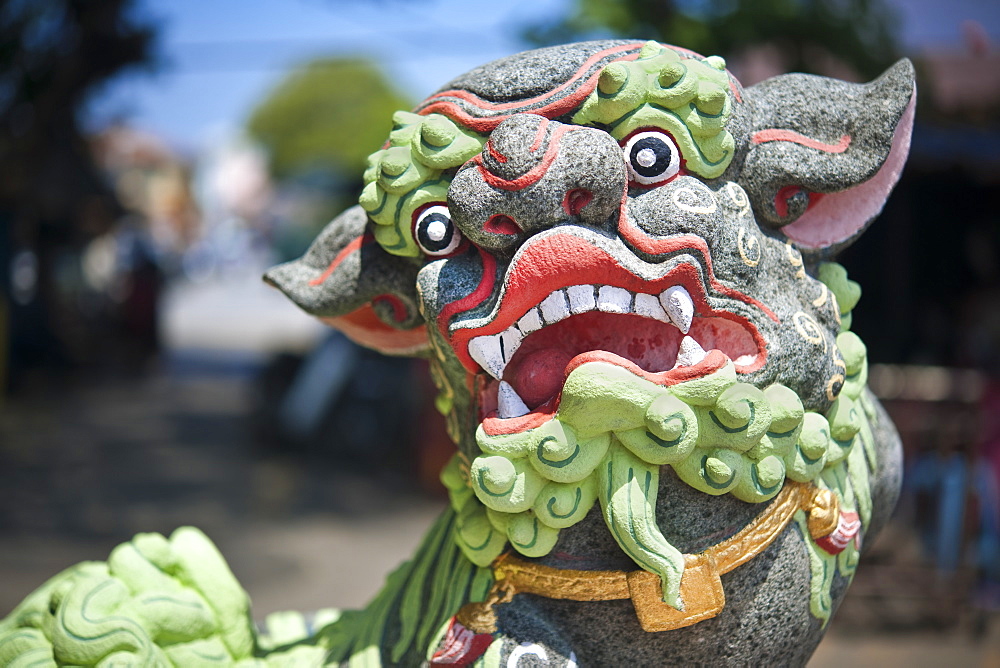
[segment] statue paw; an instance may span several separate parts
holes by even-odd
[[[0,623],[0,666],[65,665],[123,666],[127,665],[162,666],[231,665],[243,662],[254,665],[255,633],[250,617],[249,600],[213,543],[197,529],[183,526],[168,538],[156,533],[138,534],[133,540],[114,549],[107,562],[85,562],[64,571],[40,587]]]

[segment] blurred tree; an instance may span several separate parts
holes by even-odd
[[[4,172],[0,184],[0,208],[7,214],[39,224],[81,228],[86,222],[80,212],[93,195],[109,196],[82,135],[78,115],[88,96],[125,67],[149,61],[153,30],[135,19],[131,11],[132,0],[8,0],[0,4],[0,163]],[[85,236],[96,230],[81,229]]]
[[[353,182],[359,180],[368,155],[378,149],[388,136],[392,112],[410,108],[411,104],[389,84],[382,73],[370,62],[358,59],[323,59],[312,62],[290,74],[252,113],[248,126],[251,136],[262,144],[269,153],[271,171],[278,180],[319,172],[332,172],[345,182]]]
[[[131,0],[6,0],[0,3],[0,331],[0,342],[8,334],[7,351],[0,349],[0,395],[3,391],[5,359],[26,367],[74,356],[69,350],[89,350],[77,337],[82,323],[62,303],[60,282],[64,282],[73,259],[90,239],[110,228],[120,209],[113,193],[96,166],[80,127],[79,112],[91,94],[125,67],[151,61],[152,28],[135,17]]]
[[[780,54],[782,70],[818,73],[830,56],[845,64],[864,79],[874,78],[899,57],[895,16],[884,0],[576,0],[575,7],[566,18],[553,24],[535,26],[525,35],[536,44],[551,44],[601,36],[649,38],[686,47],[706,55],[717,54],[734,59],[754,47],[769,46]]]

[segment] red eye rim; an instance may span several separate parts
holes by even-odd
[[[671,133],[661,128],[653,126],[648,126],[635,129],[618,142],[623,151],[626,166],[629,176],[629,188],[650,189],[667,184],[679,177],[687,174],[686,163],[679,146]],[[629,147],[640,134],[655,135],[665,140],[671,148],[673,158],[669,164],[675,164],[675,170],[668,176],[662,178],[654,177],[642,177],[631,163],[629,156]],[[648,181],[640,180],[644,178],[649,179]]]
[[[824,193],[810,191],[796,185],[790,185],[779,189],[774,198],[774,204],[775,210],[780,218],[786,218],[788,215],[788,203],[791,198],[800,193],[806,193],[808,200],[806,207],[806,211],[823,198]]]

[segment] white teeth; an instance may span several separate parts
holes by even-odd
[[[505,366],[505,362],[501,354],[499,335],[475,337],[471,340],[468,347],[470,356],[485,370],[497,380],[501,379]]]
[[[598,292],[597,301],[597,308],[601,311],[605,312],[622,314],[631,312],[631,308],[632,298],[631,293],[624,289],[611,286],[601,286]]]
[[[525,335],[543,328],[543,324],[541,317],[537,308],[531,308],[517,323],[518,329]]]
[[[685,334],[689,334],[694,314],[694,304],[688,291],[680,285],[674,285],[658,295],[636,293],[614,286],[575,285],[551,292],[541,303],[527,311],[516,323],[500,334],[475,337],[468,344],[469,355],[496,380],[501,380],[505,369],[527,335],[576,314],[598,311],[616,314],[635,314],[674,325]],[[675,367],[694,365],[703,360],[706,353],[692,337],[686,335],[681,341]],[[528,411],[514,390],[507,383],[501,383],[502,394],[510,395],[505,401],[509,415],[522,415]],[[738,362],[745,365],[753,362],[753,356],[743,355]]]
[[[503,357],[504,365],[509,362],[519,347],[523,338],[523,336],[516,326],[512,326],[500,334],[500,342],[501,352]]]
[[[511,385],[505,381],[500,381],[498,389],[498,414],[500,418],[510,418],[523,416],[531,411],[519,396]]]
[[[561,289],[553,292],[541,302],[539,306],[542,317],[546,324],[552,324],[560,321],[568,317],[570,313],[565,293]]]
[[[663,307],[673,323],[685,334],[689,332],[694,312],[693,302],[687,290],[681,286],[677,285],[669,288],[660,294],[659,299]]]
[[[596,308],[596,303],[593,286],[587,285],[576,285],[566,289],[569,300],[571,313],[576,314],[592,311]]]
[[[643,293],[639,293],[635,295],[634,310],[635,314],[665,322],[670,322],[669,318],[661,305],[657,296]]]
[[[702,361],[705,357],[706,353],[698,343],[691,336],[685,336],[681,341],[678,352],[676,364],[674,368],[681,366],[692,366]]]

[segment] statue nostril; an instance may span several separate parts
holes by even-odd
[[[562,206],[565,212],[571,216],[576,216],[590,203],[593,198],[593,193],[588,189],[577,188],[567,192],[563,200]]]
[[[501,214],[497,214],[490,217],[485,223],[483,227],[484,231],[491,233],[511,236],[519,234],[522,230],[512,218],[506,215]]]

